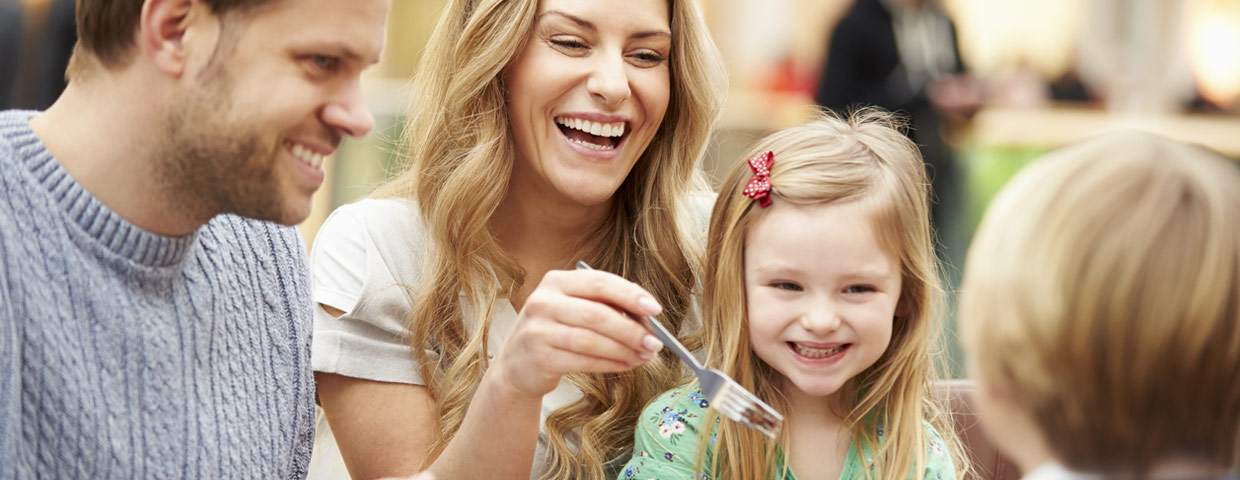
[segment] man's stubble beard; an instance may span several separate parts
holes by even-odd
[[[279,145],[275,140],[265,142],[260,133],[265,130],[262,124],[246,124],[244,118],[231,118],[232,97],[229,93],[232,81],[226,72],[216,78],[208,79],[200,90],[186,92],[181,100],[173,105],[167,115],[157,151],[155,174],[163,188],[162,197],[174,205],[173,209],[183,215],[205,222],[216,215],[228,213],[285,224],[292,224],[300,221],[296,214],[287,211],[276,180],[275,171]]]

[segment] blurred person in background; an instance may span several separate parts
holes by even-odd
[[[374,121],[361,100],[360,73],[380,58],[390,0],[78,0],[77,23],[81,39],[68,69],[69,86],[47,111],[0,111],[0,326],[0,478],[304,478],[314,437],[314,387],[310,365],[311,310],[309,273],[302,238],[293,226],[308,217],[312,195],[323,181],[322,161],[345,137],[366,135]]]
[[[66,72],[77,40],[75,18],[75,0],[54,0],[49,7],[43,37],[45,41],[37,70],[38,83],[35,87],[33,109],[43,110],[53,104],[67,86]]]
[[[909,117],[910,129],[908,134],[920,147],[933,187],[932,220],[940,230],[946,214],[955,210],[959,200],[960,174],[952,153],[944,140],[943,130],[963,126],[980,107],[983,94],[980,81],[966,73],[959,56],[955,26],[935,0],[856,0],[853,6],[837,24],[832,32],[827,55],[815,94],[816,102],[825,107],[842,112],[864,106],[877,106]]]
[[[23,11],[21,5],[14,0],[0,0],[0,110],[9,108],[12,103],[12,95],[16,84],[21,42]]]
[[[65,73],[76,42],[75,11],[75,0],[54,0],[45,5],[40,2],[29,2],[24,6],[19,0],[0,0],[0,110],[14,108],[42,110],[48,108],[59,96],[66,86]]]

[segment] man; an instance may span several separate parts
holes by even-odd
[[[308,216],[312,194],[323,182],[322,158],[332,153],[344,136],[364,136],[374,125],[359,93],[359,72],[376,62],[382,48],[390,0],[78,0],[78,45],[69,68],[67,89],[46,112],[0,112],[0,400],[0,478],[299,478],[305,475],[313,439],[314,386],[309,361],[311,306],[303,244],[292,226]]]

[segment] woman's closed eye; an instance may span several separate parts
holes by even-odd
[[[637,67],[650,68],[663,64],[666,60],[666,56],[656,51],[647,49],[642,49],[629,54],[629,57]]]
[[[572,53],[579,53],[589,48],[587,44],[579,38],[573,37],[565,37],[561,36],[548,39],[548,42],[555,48],[562,51]]]

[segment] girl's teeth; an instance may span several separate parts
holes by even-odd
[[[819,349],[806,347],[799,344],[794,343],[794,348],[797,353],[804,356],[814,358],[821,358],[833,355],[843,350],[846,345],[841,345],[827,349]]]

